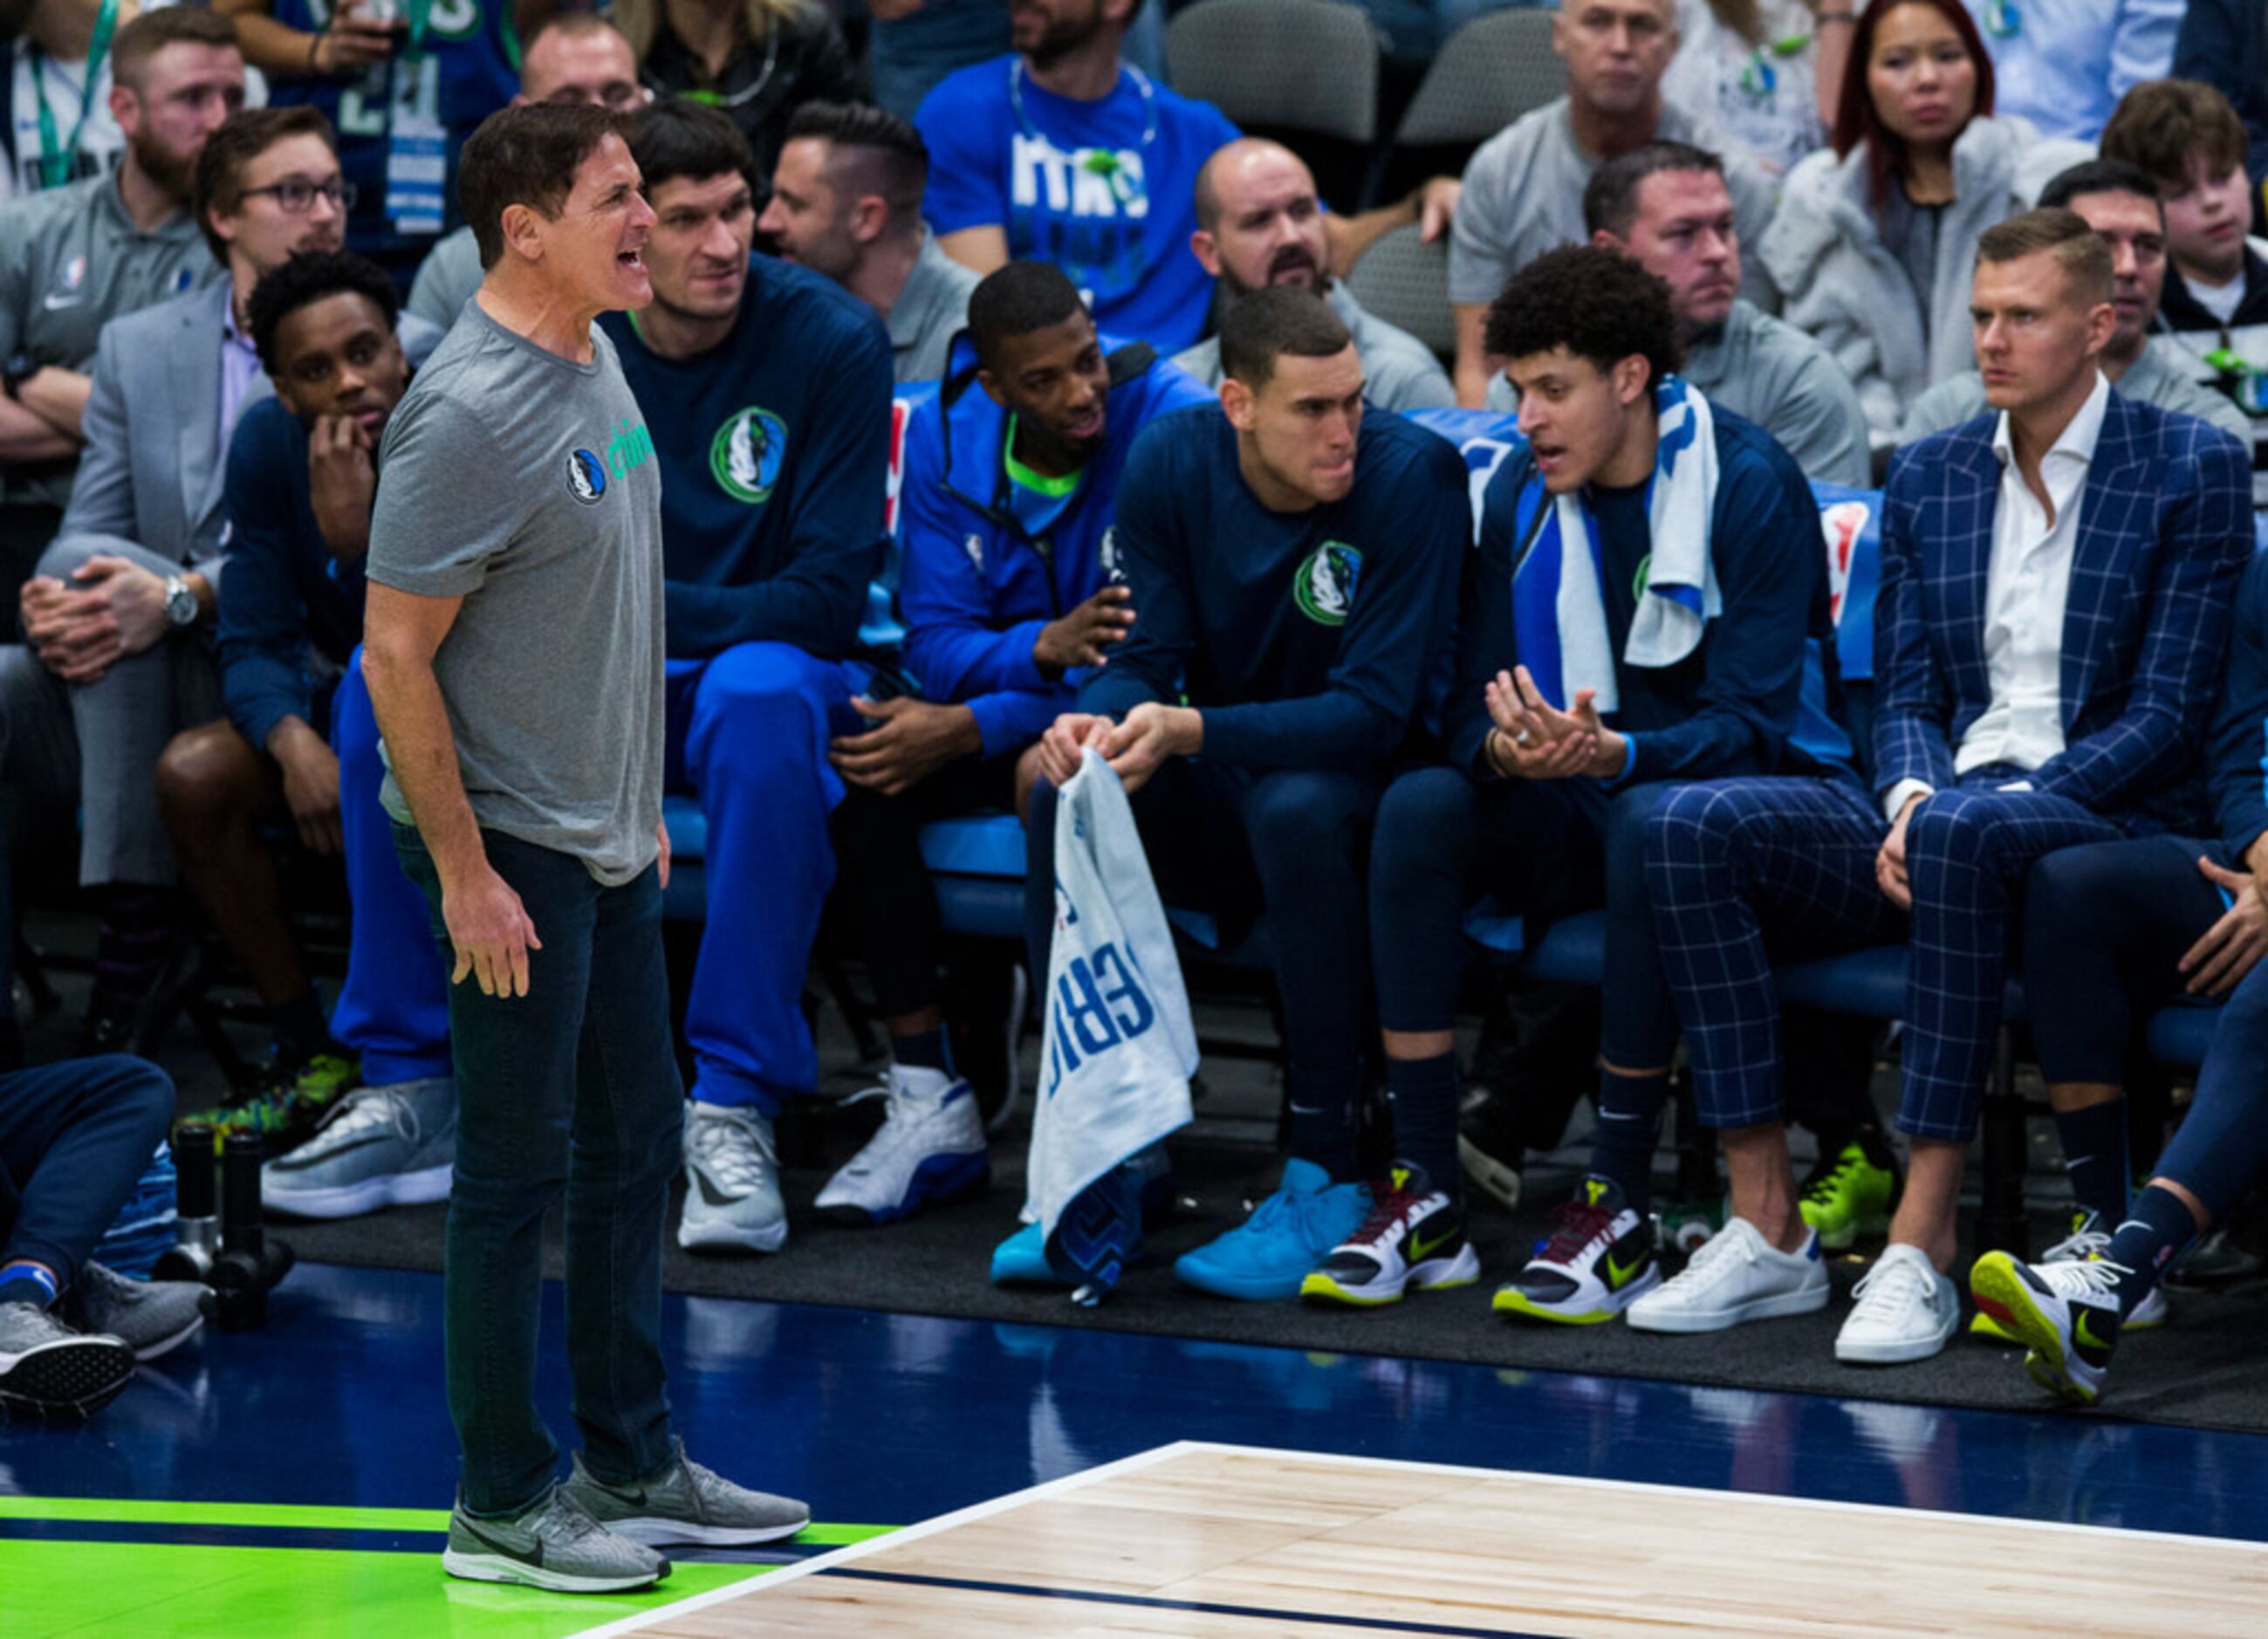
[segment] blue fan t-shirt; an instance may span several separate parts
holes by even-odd
[[[1086,295],[1098,329],[1174,353],[1201,337],[1212,297],[1212,282],[1188,247],[1196,222],[1193,187],[1199,170],[1215,151],[1241,134],[1213,106],[1181,96],[1124,66],[1112,92],[1096,102],[1062,98],[1036,85],[1019,56],[1011,55],[960,70],[938,84],[923,103],[916,122],[932,156],[924,215],[939,235],[990,225],[1003,227],[1012,259],[1048,262],[1060,268]]]

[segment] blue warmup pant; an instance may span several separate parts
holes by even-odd
[[[687,1006],[686,1031],[696,1060],[695,1099],[775,1114],[784,1098],[816,1089],[817,1055],[800,1003],[810,954],[836,869],[828,821],[845,788],[826,757],[831,738],[861,732],[865,725],[848,704],[864,677],[855,664],[822,661],[789,644],[763,641],[740,644],[709,660],[667,661],[668,786],[699,796],[706,824],[707,917]]]
[[[1350,1145],[1372,1016],[1363,881],[1381,785],[1366,776],[1306,770],[1258,771],[1174,757],[1131,797],[1131,807],[1160,896],[1168,905],[1205,911],[1220,920],[1225,944],[1264,910],[1286,1041],[1296,1154],[1304,1131],[1329,1132]],[[1043,779],[1035,786],[1027,827],[1027,937],[1036,984],[1045,985],[1055,917],[1054,860],[1057,790]]]
[[[0,1263],[22,1259],[41,1263],[66,1288],[117,1216],[166,1133],[173,1112],[174,1088],[164,1071],[139,1059],[108,1054],[0,1074]]]
[[[1959,1142],[1972,1137],[2001,1019],[2009,948],[2022,885],[2034,860],[2059,849],[2121,838],[2118,826],[2061,797],[1997,788],[2021,773],[1999,767],[1977,770],[1958,786],[1926,798],[1909,820],[1906,855],[1915,907],[1910,921],[1881,894],[1874,865],[1888,828],[1874,801],[1852,785],[1800,779],[1733,779],[1680,788],[1656,810],[1648,828],[1647,875],[1663,961],[1692,1060],[1697,1111],[1710,1126],[1734,1128],[1783,1119],[1778,1002],[1771,959],[1824,955],[1908,937],[1904,1083],[1896,1126],[1911,1136]]]
[[[1389,1030],[1418,1032],[1453,1029],[1458,986],[1465,959],[1463,912],[1482,893],[1525,919],[1531,934],[1555,919],[1604,905],[1608,912],[1602,1049],[1609,1061],[1631,1069],[1667,1066],[1676,1044],[1676,1018],[1661,973],[1643,875],[1646,820],[1670,787],[1653,782],[1611,794],[1587,780],[1476,782],[1459,769],[1439,765],[1403,774],[1380,804],[1369,878],[1371,930],[1381,1023]]]
[[[379,748],[379,734],[361,668],[362,650],[356,647],[333,701],[331,744],[338,758],[344,854],[352,912],[347,971],[330,1023],[334,1038],[360,1055],[362,1079],[372,1086],[450,1075],[448,965],[432,938],[424,897],[405,874],[379,795],[385,771]]]

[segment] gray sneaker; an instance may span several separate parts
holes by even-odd
[[[311,1218],[345,1218],[389,1207],[446,1200],[451,1189],[457,1117],[454,1079],[443,1077],[355,1089],[328,1113],[314,1134],[291,1152],[265,1164],[261,1175],[261,1204],[271,1212]]]
[[[27,1303],[0,1303],[0,1408],[11,1414],[63,1419],[87,1417],[115,1398],[129,1383],[136,1365],[132,1349],[116,1336],[80,1334],[44,1307]]]
[[[515,1516],[478,1519],[467,1514],[460,1502],[452,1511],[443,1565],[448,1575],[466,1580],[521,1584],[567,1593],[594,1593],[626,1591],[647,1586],[668,1576],[671,1567],[666,1557],[600,1525],[563,1486],[553,1485],[536,1503]]]
[[[62,1308],[68,1322],[82,1333],[114,1335],[126,1343],[140,1361],[156,1360],[195,1334],[215,1310],[217,1298],[211,1288],[198,1281],[153,1281],[131,1280],[94,1262],[84,1265]]]
[[[793,1537],[811,1522],[806,1503],[746,1489],[688,1459],[680,1442],[670,1466],[642,1482],[619,1488],[607,1486],[587,1473],[579,1452],[574,1458],[573,1473],[562,1488],[611,1532],[649,1545],[749,1546]]]
[[[787,1224],[778,1184],[777,1158],[771,1120],[753,1109],[691,1102],[687,1108],[684,1133],[686,1195],[677,1238],[681,1248],[694,1250],[777,1251],[785,1243]]]

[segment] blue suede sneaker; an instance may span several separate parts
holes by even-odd
[[[1333,1184],[1322,1168],[1304,1159],[1287,1160],[1280,1188],[1256,1207],[1244,1223],[1177,1259],[1174,1273],[1182,1283],[1226,1297],[1255,1301],[1296,1298],[1305,1276],[1359,1229],[1373,1204],[1366,1184]]]

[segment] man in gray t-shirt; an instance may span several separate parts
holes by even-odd
[[[659,927],[668,851],[660,820],[664,720],[659,469],[643,418],[596,317],[652,299],[642,251],[656,219],[616,117],[598,107],[536,104],[494,114],[463,148],[459,187],[487,269],[483,284],[387,424],[368,552],[364,667],[389,768],[384,795],[403,864],[454,954],[449,1023],[460,1110],[445,1269],[446,1382],[463,1458],[443,1568],[456,1577],[588,1593],[647,1586],[669,1569],[652,1544],[773,1541],[808,1523],[802,1503],[743,1490],[689,1460],[672,1434],[660,1347],[660,1238],[683,1123]],[[558,1451],[534,1403],[543,1214],[564,1191],[568,1355],[584,1448],[566,1484],[556,1483]]]
[[[1659,85],[1678,41],[1674,0],[1588,0],[1554,15],[1553,47],[1565,61],[1570,94],[1522,117],[1481,147],[1468,164],[1453,220],[1448,290],[1458,323],[1455,379],[1459,401],[1471,408],[1483,405],[1491,372],[1483,344],[1487,307],[1513,274],[1546,249],[1588,240],[1580,205],[1585,185],[1605,158],[1664,137],[1722,154],[1742,237],[1756,244],[1771,219],[1773,202],[1771,181],[1752,159],[1701,121],[1662,99]],[[1753,299],[1768,300],[1770,289],[1757,270],[1744,288]]]

